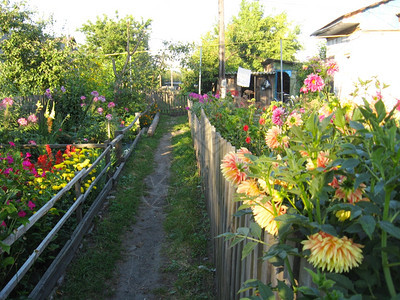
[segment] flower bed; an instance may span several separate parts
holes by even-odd
[[[395,297],[400,290],[394,285],[400,281],[399,254],[400,224],[400,169],[399,162],[400,156],[399,105],[387,109],[380,94],[383,86],[377,81],[364,83],[357,91],[365,104],[361,105],[342,102],[329,92],[330,82],[337,67],[333,61],[321,62],[312,61],[307,67],[309,73],[302,88],[303,95],[295,100],[292,107],[276,103],[265,109],[257,109],[252,102],[246,111],[238,108],[228,99],[220,101],[215,98],[203,97],[192,106],[193,113],[202,107],[219,132],[234,144],[239,151],[227,154],[220,165],[226,178],[235,185],[237,194],[241,201],[240,213],[251,215],[255,223],[247,232],[247,236],[243,237],[243,230],[222,235],[236,243],[245,239],[252,241],[246,244],[246,255],[263,242],[257,233],[263,228],[277,239],[267,250],[262,257],[272,262],[274,266],[285,267],[288,271],[287,285],[250,280],[244,284],[243,290],[253,289],[253,299],[266,299],[275,290],[285,299],[291,299],[294,293],[307,299],[325,298],[328,294],[331,300],[355,297],[383,299]],[[315,268],[306,270],[311,274],[315,286],[301,286],[293,275],[290,258],[295,256],[307,259]],[[375,89],[371,94],[370,84],[374,84]]]
[[[55,152],[47,145],[45,149],[45,154],[40,154],[41,148],[34,148],[29,152],[22,152],[16,149],[15,144],[10,141],[10,147],[1,149],[0,154],[0,180],[1,184],[0,227],[1,262],[0,269],[0,280],[2,287],[10,279],[12,274],[18,269],[65,212],[76,201],[76,194],[70,192],[53,206],[45,217],[36,222],[28,234],[11,245],[3,242],[22,225],[27,225],[31,217],[74,178],[76,173],[85,168],[89,168],[99,154],[97,149],[78,149],[68,145],[64,151],[59,150]],[[68,238],[77,222],[69,222],[68,226],[58,233],[57,239],[47,251],[34,270],[46,269],[54,254]],[[89,175],[82,181],[80,193],[83,193],[96,178],[96,171],[94,168]],[[28,281],[24,285],[33,284],[34,280]],[[90,205],[89,201],[84,205]]]

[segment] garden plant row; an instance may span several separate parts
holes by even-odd
[[[331,91],[331,83],[338,67],[333,60],[322,61],[312,60],[302,68],[309,73],[300,91],[301,95],[294,98],[291,106],[276,101],[264,108],[253,100],[239,102],[230,96],[220,100],[218,96],[193,94],[189,95],[193,103],[188,109],[200,119],[202,109],[218,132],[238,150],[229,153],[220,161],[222,173],[235,188],[240,206],[236,215],[240,218],[250,216],[253,221],[251,226],[219,235],[235,245],[245,240],[246,246],[243,255],[249,255],[265,243],[261,235],[263,230],[276,239],[268,245],[261,257],[279,269],[284,267],[288,272],[284,281],[264,282],[256,278],[249,278],[243,285],[241,291],[251,291],[248,299],[267,299],[276,292],[283,299],[293,299],[295,294],[306,299],[386,299],[398,297],[400,291],[396,284],[400,279],[400,219],[399,215],[400,209],[400,133],[399,129],[400,111],[400,99],[394,107],[386,107],[382,94],[385,85],[376,79],[360,83],[353,93],[354,99],[338,99]],[[294,258],[303,259],[311,265],[303,271],[309,273],[313,283],[308,285],[300,284],[293,270]]]
[[[49,293],[49,282],[43,282],[44,277],[51,280],[53,285],[58,277],[51,279],[51,275],[60,274],[60,265],[65,268],[66,260],[72,260],[71,254],[77,249],[80,240],[90,226],[90,222],[101,207],[107,194],[113,186],[127,158],[131,153],[143,131],[139,131],[140,123],[150,123],[156,112],[156,106],[152,105],[145,111],[132,117],[125,115],[123,121],[119,118],[118,127],[111,122],[113,115],[103,115],[104,134],[95,133],[93,134],[104,138],[105,143],[79,144],[51,144],[39,145],[33,140],[29,139],[40,130],[40,123],[45,123],[49,134],[52,133],[52,118],[44,114],[37,116],[33,113],[27,118],[17,114],[18,108],[15,102],[10,98],[5,98],[2,102],[3,116],[19,125],[7,127],[12,137],[12,129],[26,132],[25,136],[16,134],[17,138],[0,148],[1,209],[0,213],[1,257],[0,270],[2,287],[0,298],[27,296],[31,290],[31,295],[42,296],[44,292]],[[101,117],[104,111],[98,112],[102,105],[112,110],[116,104],[101,99],[97,92],[93,92],[90,107],[90,115],[96,118]],[[71,235],[76,239],[71,243]],[[56,261],[58,265],[50,265]],[[54,272],[47,276],[46,272]],[[82,101],[87,99],[82,97]]]

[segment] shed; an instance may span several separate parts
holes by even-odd
[[[242,87],[237,85],[237,73],[226,73],[227,87],[227,91],[237,98],[249,99],[254,98],[262,105],[269,105],[273,100],[281,101],[281,73],[283,76],[283,88],[284,102],[292,95],[298,95],[298,90],[296,85],[297,63],[288,61],[282,61],[282,73],[280,67],[281,65],[280,60],[268,59],[263,63],[264,71],[262,72],[251,72],[250,87]]]

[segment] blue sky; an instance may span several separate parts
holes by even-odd
[[[106,0],[68,0],[29,0],[28,2],[31,7],[38,10],[40,15],[46,18],[52,13],[56,22],[55,31],[75,36],[78,42],[83,42],[83,36],[75,30],[88,20],[95,21],[97,16],[105,14],[112,18],[117,10],[120,16],[131,15],[138,19],[152,19],[152,30],[150,47],[154,50],[161,46],[162,40],[169,40],[199,43],[201,36],[212,29],[218,19],[218,0]],[[376,0],[289,0],[258,0],[264,7],[265,15],[274,15],[286,10],[290,21],[301,26],[303,33],[299,39],[306,47],[305,51],[299,55],[299,58],[310,56],[316,53],[318,41],[310,37],[310,34],[343,14],[375,2]],[[225,23],[229,22],[233,16],[238,14],[241,0],[225,0]]]

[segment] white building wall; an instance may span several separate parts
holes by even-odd
[[[335,91],[340,99],[362,102],[360,97],[354,99],[350,94],[355,90],[355,85],[359,79],[364,81],[375,77],[382,83],[390,86],[382,91],[383,99],[388,108],[392,108],[400,97],[400,54],[399,50],[400,42],[400,31],[392,30],[394,31],[359,31],[353,34],[349,37],[341,37],[328,41],[327,46],[327,56],[333,56],[339,65],[339,71],[335,76]]]

